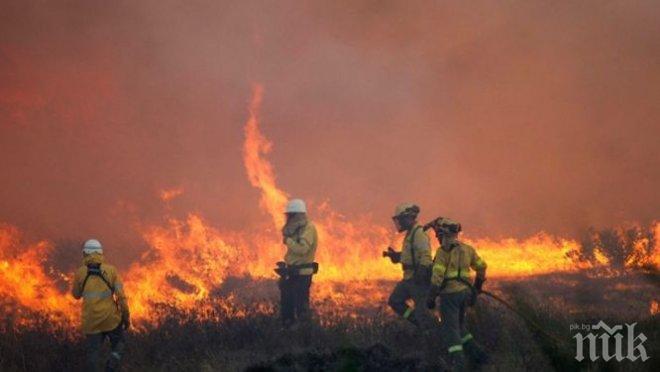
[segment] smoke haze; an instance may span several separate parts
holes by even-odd
[[[0,219],[36,236],[54,239],[82,239],[93,235],[117,245],[139,241],[134,227],[173,214],[198,212],[221,229],[244,229],[268,218],[258,207],[260,193],[249,185],[240,153],[252,83],[263,84],[262,129],[275,145],[271,156],[280,185],[291,194],[318,203],[326,201],[347,217],[367,215],[386,227],[395,204],[410,200],[420,203],[424,220],[441,214],[461,221],[471,236],[524,236],[541,231],[570,236],[587,227],[650,221],[659,217],[660,157],[658,150],[660,107],[660,4],[652,1],[516,2],[510,1],[457,3],[375,1],[279,2],[69,1],[65,2],[4,1],[0,9]],[[161,190],[184,190],[168,200],[161,200]]]

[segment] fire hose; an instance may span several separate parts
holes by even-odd
[[[497,295],[491,292],[478,289],[471,283],[461,278],[459,269],[458,275],[456,279],[467,285],[472,293],[473,303],[479,293],[487,296],[498,302],[517,315],[524,320],[527,325],[552,342],[556,345],[560,345],[560,341],[555,337],[547,332],[531,318]],[[444,223],[444,217],[438,217],[423,226],[423,230],[426,231],[432,228],[437,231],[438,228],[442,228]],[[461,225],[456,223],[446,226],[452,233],[457,233],[461,231]],[[383,256],[388,256],[393,259],[392,253],[396,253],[389,249],[388,252],[383,252]]]
[[[528,316],[521,311],[517,309],[512,305],[508,302],[497,295],[489,291],[481,290],[479,294],[485,295],[493,299],[501,304],[524,320],[526,324],[545,337],[552,341],[555,345],[559,345],[561,343],[559,339],[552,335],[546,332],[541,326]]]

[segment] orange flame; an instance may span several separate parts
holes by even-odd
[[[208,298],[213,289],[220,285],[227,276],[233,272],[230,266],[240,252],[224,240],[218,231],[210,227],[197,215],[189,215],[185,223],[171,218],[165,227],[151,227],[144,232],[144,237],[151,249],[144,254],[139,262],[132,265],[126,275],[126,288],[130,298],[130,305],[133,315],[139,319],[148,319],[154,304],[171,304],[186,311],[193,308],[196,302]]]
[[[264,89],[255,84],[249,107],[249,117],[245,125],[243,159],[249,182],[261,192],[260,206],[271,218],[271,229],[260,226],[249,231],[229,232],[213,228],[200,215],[190,214],[185,220],[169,217],[163,225],[148,226],[140,231],[149,248],[123,275],[132,313],[138,324],[159,322],[159,306],[165,304],[184,311],[220,309],[225,316],[241,316],[245,313],[234,294],[217,294],[230,276],[243,276],[254,279],[276,279],[272,265],[285,254],[278,232],[284,221],[283,211],[289,195],[278,187],[273,167],[266,157],[274,146],[260,131],[258,115]],[[380,226],[364,216],[349,219],[333,210],[327,203],[310,203],[310,215],[318,229],[320,245],[316,256],[321,268],[314,281],[313,292],[314,305],[321,315],[321,323],[328,322],[324,315],[340,313],[354,317],[357,310],[367,305],[384,304],[393,282],[401,277],[401,268],[382,258],[380,252],[391,243],[393,229]],[[16,228],[0,224],[0,294],[3,314],[13,315],[19,324],[30,325],[29,310],[47,315],[50,320],[70,326],[76,324],[79,304],[57,286],[54,279],[69,281],[70,277],[44,268],[44,261],[53,248],[52,244],[44,241],[29,245],[22,244],[20,234]],[[467,242],[475,246],[489,265],[489,277],[516,277],[558,272],[568,272],[608,265],[608,258],[596,249],[594,262],[582,262],[571,258],[570,253],[580,249],[578,242],[541,233],[524,240],[508,239],[501,240],[465,238]],[[647,236],[635,240],[631,261],[658,266],[658,242]],[[183,193],[182,189],[163,190],[159,196],[166,202]],[[257,301],[247,305],[265,312],[274,311],[271,303]],[[660,236],[660,223],[654,223],[654,237]],[[657,311],[657,301],[651,304],[651,312]]]
[[[263,88],[261,85],[254,85],[253,96],[249,108],[249,118],[245,126],[245,140],[243,149],[244,161],[245,166],[250,183],[262,191],[262,196],[260,202],[261,206],[270,214],[274,222],[275,226],[282,226],[284,222],[283,210],[289,196],[276,186],[274,173],[271,164],[263,157],[272,151],[272,143],[265,137],[261,133],[258,126],[258,111],[262,102]]]
[[[160,199],[165,202],[168,202],[182,195],[184,192],[183,188],[173,188],[169,189],[161,190],[159,194]]]
[[[43,263],[52,249],[52,244],[42,241],[32,245],[22,246],[21,241],[21,235],[15,227],[0,224],[0,297],[13,302],[13,305],[18,305],[18,310],[14,315],[18,324],[27,325],[31,323],[30,311],[45,314],[52,322],[62,322],[68,324],[74,324],[77,313],[74,309],[74,301],[71,296],[67,296],[58,291],[54,284],[54,278],[44,270]],[[4,306],[4,311],[8,311],[8,307]]]

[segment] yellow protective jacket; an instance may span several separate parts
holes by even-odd
[[[485,261],[479,257],[475,249],[469,245],[456,240],[446,243],[447,247],[442,247],[438,248],[433,265],[431,284],[435,286],[442,287],[441,293],[455,293],[469,288],[469,286],[460,280],[455,280],[459,278],[469,282],[470,269],[475,270],[478,277],[485,278],[485,273],[487,266]]]
[[[83,264],[75,273],[72,288],[72,296],[77,299],[83,298],[82,311],[82,329],[84,334],[94,334],[113,330],[121,323],[122,315],[129,317],[129,311],[122,283],[115,267],[105,263],[102,254],[92,254],[84,257]],[[101,264],[100,268],[103,276],[114,289],[114,295],[112,289],[99,277],[95,275],[89,275],[84,288],[82,287],[88,272],[89,264]]]
[[[314,224],[310,221],[308,221],[303,228],[298,229],[295,235],[290,237],[286,237],[285,242],[287,249],[284,260],[288,266],[292,266],[304,264],[309,264],[314,262],[318,241],[317,232]],[[313,275],[313,268],[306,268],[299,271],[299,275]]]
[[[414,266],[420,267],[421,266],[430,267],[432,263],[430,245],[430,241],[427,235],[423,230],[422,225],[416,224],[406,235],[403,242],[403,246],[401,252],[401,263],[403,267],[403,279],[405,280],[412,279],[414,275]]]

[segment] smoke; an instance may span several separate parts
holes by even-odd
[[[444,215],[461,221],[471,236],[523,236],[540,231],[573,236],[588,226],[604,226],[628,222],[646,223],[659,217],[660,158],[657,147],[660,92],[660,49],[658,45],[660,6],[657,2],[483,2],[457,3],[373,1],[277,2],[70,1],[65,3],[23,1],[3,4],[0,13],[0,170],[0,221],[12,223],[37,236],[58,239],[82,239],[94,235],[114,246],[133,247],[141,241],[134,226],[195,210],[222,229],[240,229],[268,219],[259,209],[259,194],[248,182],[241,158],[244,123],[253,82],[263,83],[262,128],[273,143],[272,157],[279,184],[292,195],[318,204],[327,201],[349,218],[367,215],[387,227],[395,203],[411,200],[421,204],[423,219]],[[164,190],[181,190],[165,200]]]

